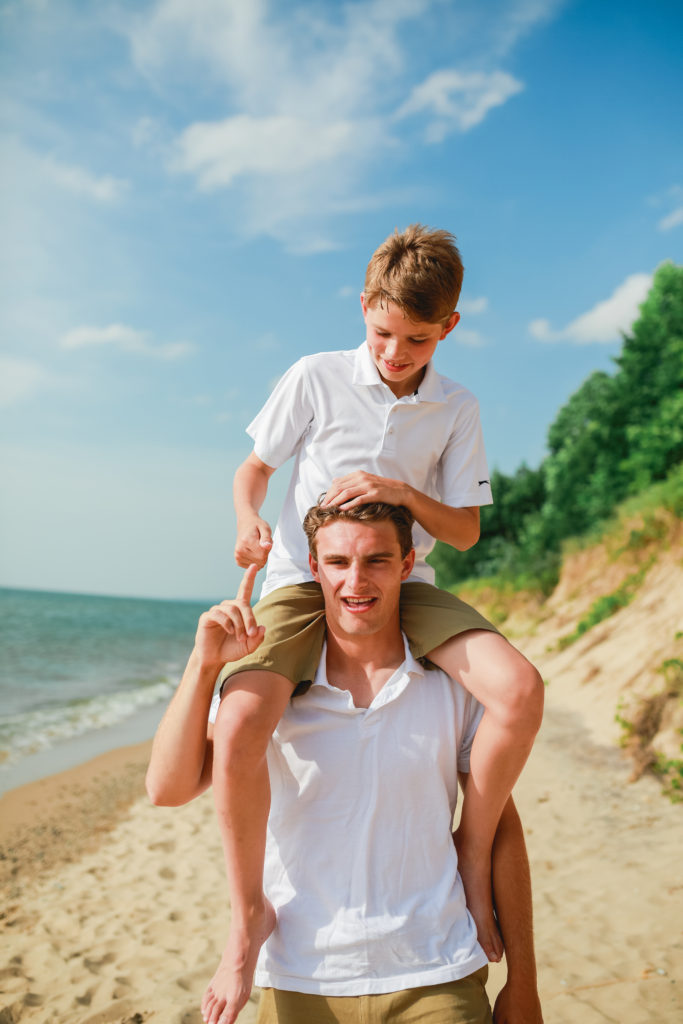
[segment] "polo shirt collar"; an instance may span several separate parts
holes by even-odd
[[[322,696],[322,691],[327,691],[327,696],[332,700],[336,700],[348,706],[348,710],[365,713],[376,710],[397,698],[402,693],[413,678],[425,676],[425,669],[412,655],[407,638],[403,633],[405,658],[402,664],[398,667],[373,700],[369,708],[356,708],[348,691],[334,686],[328,681],[326,673],[326,663],[327,643],[324,641],[320,659],[311,688],[322,688],[318,691]]]
[[[355,356],[353,374],[353,383],[358,386],[367,385],[383,385],[384,383],[373,360],[365,340],[356,351]],[[420,401],[439,403],[444,403],[447,399],[440,377],[430,360],[426,368],[424,377],[417,391],[417,396]]]

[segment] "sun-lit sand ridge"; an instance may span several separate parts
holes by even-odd
[[[647,776],[630,785],[631,766],[614,744],[614,710],[621,692],[662,683],[655,667],[672,655],[672,644],[683,619],[680,543],[672,534],[666,549],[649,569],[632,603],[558,653],[557,638],[570,633],[593,600],[598,578],[606,594],[630,568],[587,555],[581,582],[570,567],[531,635],[516,641],[540,666],[549,683],[546,720],[516,794],[527,833],[533,873],[540,986],[547,1024],[671,1024],[683,1018],[683,879],[680,872],[683,809],[662,796],[658,782]],[[84,767],[10,793],[0,801],[0,877],[6,895],[1,923],[0,1024],[109,1024],[200,1024],[199,999],[225,939],[227,909],[220,848],[210,795],[181,810],[152,808],[141,793],[146,746],[114,752]],[[503,968],[492,969],[490,988],[493,995],[502,981]],[[253,1001],[239,1018],[245,1023],[256,1019]]]

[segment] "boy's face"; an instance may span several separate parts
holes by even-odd
[[[437,345],[455,326],[460,318],[458,313],[454,312],[445,326],[438,323],[414,322],[406,318],[400,309],[390,303],[387,307],[368,306],[362,293],[361,304],[367,331],[367,343],[374,362],[383,380],[398,398],[413,393],[422,381],[426,366],[432,357]]]

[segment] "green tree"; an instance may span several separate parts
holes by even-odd
[[[548,432],[548,455],[536,471],[523,466],[510,477],[495,471],[492,478],[495,505],[481,509],[481,541],[463,554],[438,543],[430,559],[436,570],[438,585],[451,586],[464,578],[497,575],[516,582],[533,576],[546,590],[552,585],[558,566],[562,540],[585,532],[607,516],[619,501],[665,476],[683,457],[683,268],[665,262],[655,272],[653,284],[629,335],[625,336],[614,375],[595,371],[560,409]]]
[[[633,492],[666,475],[669,469],[683,458],[683,418],[681,414],[681,392],[683,388],[683,268],[665,262],[656,271],[651,290],[641,308],[641,314],[630,335],[625,336],[622,351],[615,361],[619,369],[615,379],[625,430],[627,445],[623,468],[629,491]]]

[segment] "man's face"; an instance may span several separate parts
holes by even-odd
[[[366,328],[367,343],[373,360],[382,378],[397,398],[412,394],[422,381],[426,367],[433,355],[439,341],[446,337],[459,320],[459,314],[454,312],[446,325],[424,322],[415,322],[407,318],[399,308],[391,304],[385,307],[368,306],[362,294],[361,302]]]
[[[340,637],[361,637],[396,631],[399,627],[398,607],[401,582],[409,577],[414,561],[414,550],[402,558],[396,528],[392,522],[386,520],[375,523],[335,520],[317,532],[317,558],[309,557],[314,578],[322,585],[328,629]]]

